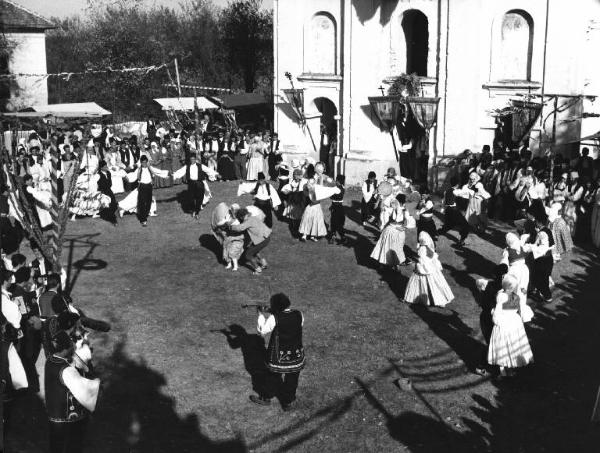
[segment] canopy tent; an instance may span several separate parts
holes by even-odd
[[[18,112],[2,113],[2,115],[11,117],[32,118],[38,118],[50,116],[61,118],[98,118],[104,116],[111,115],[111,112],[103,108],[94,102],[85,102],[81,103],[68,103],[62,104],[36,105]]]
[[[268,104],[267,98],[263,95],[259,93],[241,93],[239,94],[233,94],[229,95],[225,94],[217,97],[212,95],[211,100],[212,100],[224,108],[228,109],[232,109],[250,107],[258,106]]]
[[[583,137],[579,140],[577,140],[581,142],[585,141],[600,140],[600,131],[597,132],[591,135],[584,137]]]
[[[194,97],[182,97],[180,98],[162,98],[154,99],[162,108],[162,110],[189,111],[194,111]],[[197,105],[199,110],[217,109],[220,107],[203,96],[197,96]]]

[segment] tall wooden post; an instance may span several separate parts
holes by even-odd
[[[174,59],[174,64],[175,68],[177,85],[178,92],[178,96],[180,99],[181,95],[181,90],[180,77],[177,58]]]

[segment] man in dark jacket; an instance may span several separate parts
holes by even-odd
[[[104,160],[100,162],[99,180],[97,184],[98,186],[98,190],[103,194],[111,198],[110,205],[100,211],[100,216],[114,225],[117,226],[117,218],[116,213],[118,206],[115,196],[112,190],[112,177],[107,164]]]
[[[300,371],[304,368],[305,360],[302,338],[303,323],[304,319],[301,312],[290,308],[291,302],[285,294],[280,293],[272,296],[270,300],[270,308],[258,307],[258,319],[257,330],[262,335],[271,334],[267,350],[266,364],[269,371],[265,375],[263,381],[258,390],[258,396],[251,394],[250,399],[253,403],[264,406],[270,404],[273,397],[278,397],[285,412],[291,410],[296,400],[296,394]]]

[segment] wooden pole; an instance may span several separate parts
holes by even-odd
[[[194,131],[194,136],[196,148],[197,158],[199,158],[200,151],[198,145],[198,136],[197,138],[199,127],[199,111],[197,101],[197,91],[195,86],[194,89],[194,122],[195,126]]]
[[[176,76],[177,86],[178,92],[178,96],[180,99],[181,95],[181,90],[180,77],[177,58],[175,58],[174,61]]]

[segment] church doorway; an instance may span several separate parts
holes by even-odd
[[[319,160],[325,164],[327,173],[330,177],[334,175],[335,157],[337,153],[337,124],[336,117],[338,112],[336,106],[330,99],[324,97],[320,97],[313,100],[317,109],[321,114],[320,120],[319,149]]]
[[[429,45],[428,19],[421,11],[415,10],[409,10],[404,13],[402,21],[402,27],[404,32],[406,44],[406,74],[416,73],[418,76],[427,77],[427,65]]]

